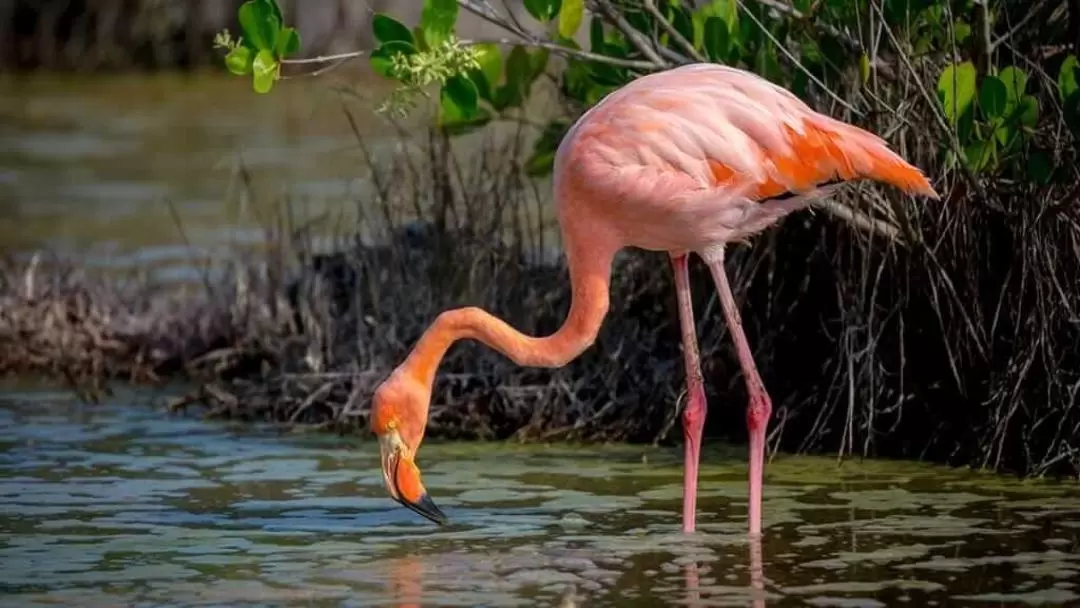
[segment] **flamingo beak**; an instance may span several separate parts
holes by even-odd
[[[426,493],[423,493],[415,503],[407,500],[399,500],[400,504],[441,526],[448,524],[448,518]]]
[[[445,525],[449,522],[447,517],[429,496],[420,479],[420,471],[411,457],[402,449],[404,445],[392,431],[381,444],[383,474],[387,489],[393,499],[400,504],[439,525]]]

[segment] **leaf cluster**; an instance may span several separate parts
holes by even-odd
[[[749,69],[809,100],[828,91],[836,100],[853,98],[863,90],[896,84],[901,64],[917,62],[936,66],[938,107],[952,133],[939,134],[939,151],[946,166],[962,165],[973,174],[1005,174],[1042,183],[1055,179],[1054,152],[1039,141],[1039,120],[1048,114],[1047,98],[1056,101],[1074,142],[1080,142],[1080,98],[1076,55],[1066,56],[1057,68],[1056,91],[1052,91],[1016,58],[1008,65],[979,68],[968,58],[990,43],[977,35],[979,7],[971,0],[792,0],[790,4],[747,0],[596,0],[587,14],[585,0],[523,0],[527,13],[544,31],[541,39],[526,39],[508,48],[497,43],[457,40],[455,30],[459,15],[458,0],[424,0],[420,23],[413,28],[384,13],[374,13],[371,24],[377,46],[370,56],[372,69],[400,84],[382,108],[404,114],[433,86],[438,86],[438,124],[452,134],[467,133],[525,105],[537,80],[546,73],[555,80],[568,112],[544,126],[526,166],[531,175],[551,172],[555,151],[573,118],[646,70],[636,67],[644,63],[657,71],[685,61],[704,60]],[[281,58],[300,46],[295,30],[283,26],[276,0],[250,0],[240,8],[241,43],[222,42],[230,50],[225,62],[235,74],[253,74],[256,91],[265,92],[276,77]],[[983,11],[993,27],[1010,19],[1010,3],[1001,1]],[[882,24],[893,38],[891,51],[867,38],[873,24]],[[561,70],[550,69],[553,52],[567,58]]]
[[[242,36],[237,40],[232,38],[227,29],[215,36],[215,46],[227,50],[224,61],[227,69],[234,74],[241,76],[251,76],[254,91],[258,93],[266,93],[270,91],[275,81],[280,78],[280,65],[284,58],[299,52],[301,45],[300,35],[295,28],[285,26],[283,16],[276,0],[248,0],[238,8],[238,18]]]

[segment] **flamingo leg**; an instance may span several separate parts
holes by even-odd
[[[766,391],[756,366],[742,326],[741,318],[723,265],[724,257],[722,247],[715,247],[706,251],[703,256],[709,267],[721,301],[723,311],[734,342],[746,385],[749,398],[747,421],[749,436],[749,497],[748,514],[750,535],[757,536],[761,534],[761,508],[765,443],[765,431],[772,411],[771,401]]]
[[[687,404],[683,411],[684,445],[684,459],[683,532],[688,533],[694,532],[696,516],[696,501],[701,442],[706,414],[706,401],[700,368],[699,353],[691,297],[688,269],[688,254],[672,255],[684,358],[687,381]]]

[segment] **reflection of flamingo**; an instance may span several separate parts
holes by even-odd
[[[760,535],[750,535],[749,540],[750,562],[749,566],[751,605],[755,608],[765,608],[763,561],[763,555]],[[700,567],[697,561],[688,561],[683,566],[683,572],[686,595],[683,604],[692,608],[698,608],[703,605],[701,601],[700,576]]]
[[[443,312],[424,334],[406,359],[378,388],[372,401],[371,426],[380,439],[384,477],[390,496],[438,523],[446,519],[425,492],[414,459],[424,434],[433,380],[439,363],[454,342],[467,338],[482,341],[523,366],[560,367],[592,345],[608,309],[611,265],[616,252],[628,246],[669,252],[673,262],[688,388],[688,404],[683,413],[685,448],[683,531],[695,530],[697,474],[706,403],[698,357],[687,267],[689,252],[697,253],[709,265],[749,392],[749,532],[755,536],[761,532],[761,500],[765,431],[772,406],[755,365],[723,266],[725,243],[756,234],[789,213],[808,206],[839,182],[867,178],[889,183],[909,192],[938,198],[923,174],[888,149],[884,141],[867,132],[817,113],[792,94],[751,73],[724,66],[696,64],[644,76],[613,93],[589,111],[571,128],[557,151],[554,178],[555,198],[574,293],[567,320],[558,331],[547,337],[526,336],[481,309],[469,307]]]
[[[399,608],[420,608],[422,600],[423,565],[415,556],[410,556],[394,559],[389,562],[390,572],[390,581],[391,601]]]

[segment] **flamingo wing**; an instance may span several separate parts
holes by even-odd
[[[642,77],[608,96],[579,120],[563,142],[559,160],[574,167],[580,179],[625,201],[644,196],[656,200],[692,195],[743,195],[757,201],[793,194],[808,194],[823,184],[865,178],[879,180],[910,192],[938,198],[923,173],[890,150],[884,140],[866,131],[818,113],[788,91],[750,72],[713,64],[694,64]]]

